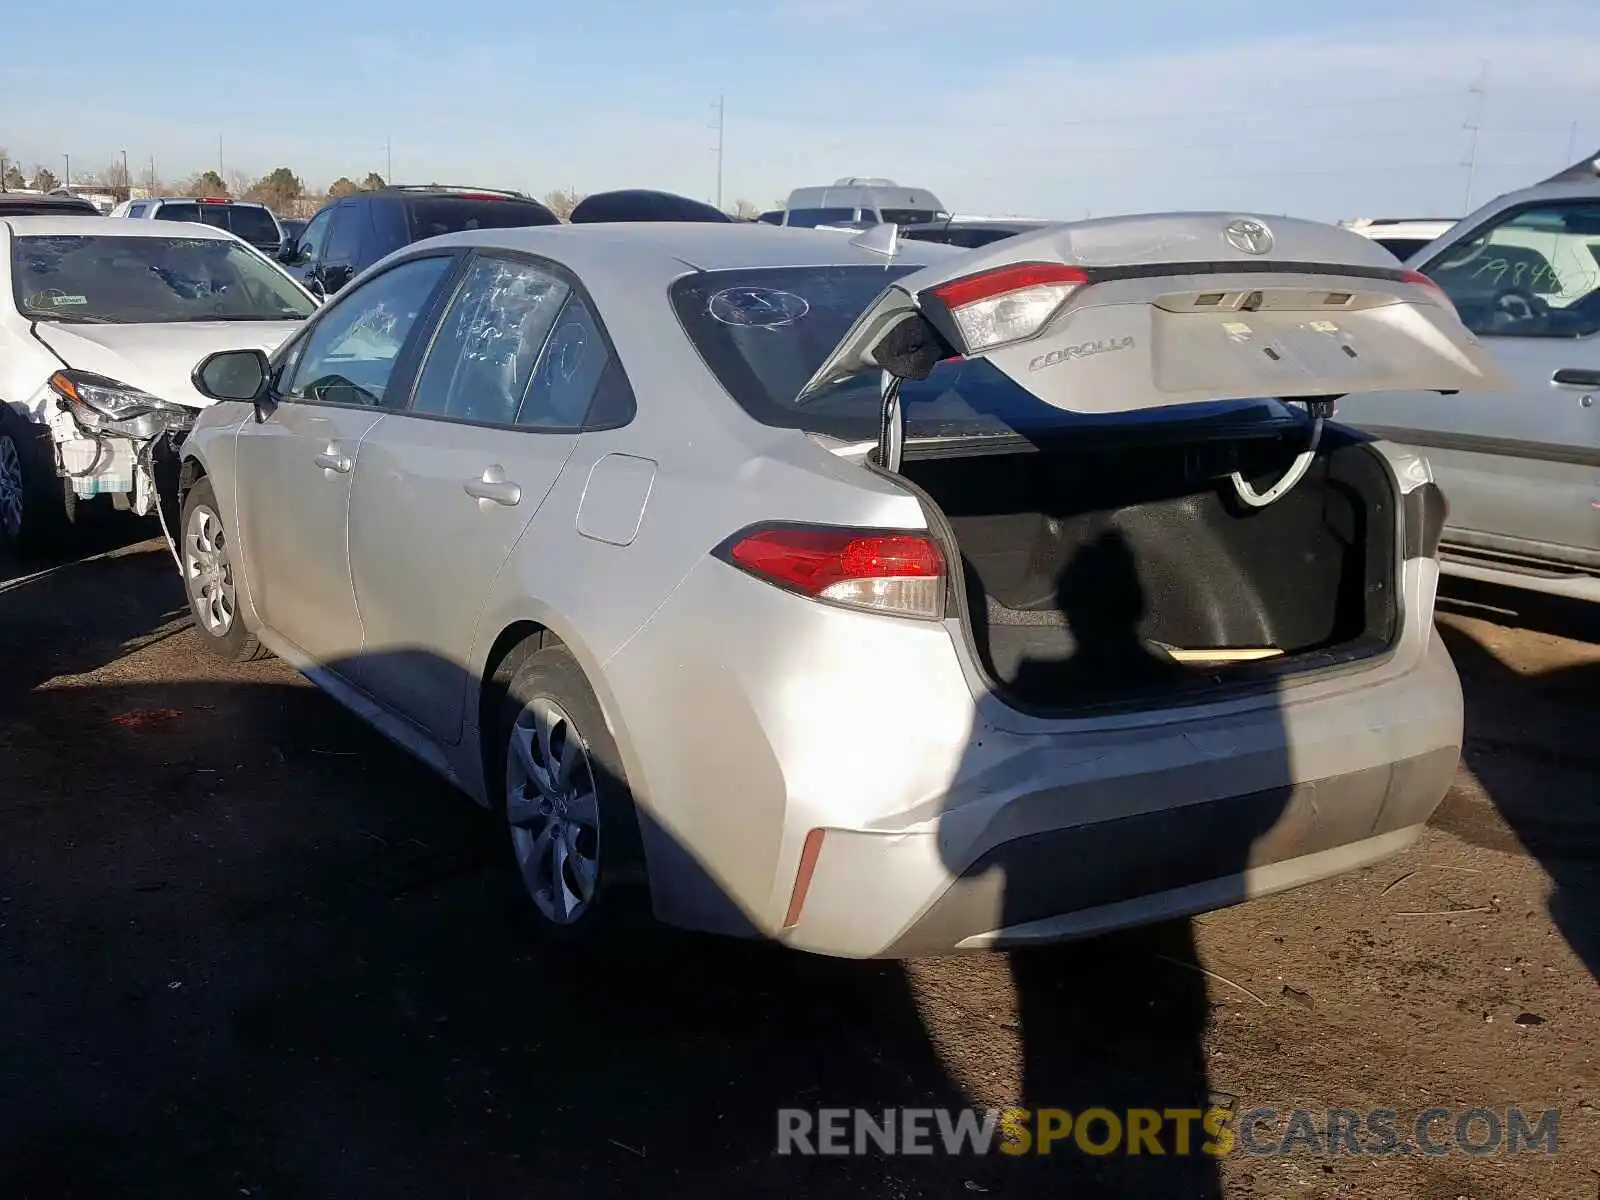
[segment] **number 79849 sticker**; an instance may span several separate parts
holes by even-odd
[[[811,307],[804,298],[794,293],[759,287],[733,287],[714,293],[707,302],[709,315],[726,325],[765,328],[772,328],[790,324],[805,316]]]

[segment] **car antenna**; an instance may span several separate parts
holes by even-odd
[[[849,245],[889,258],[895,257],[898,252],[898,224],[891,222],[885,222],[872,226],[850,240]]]

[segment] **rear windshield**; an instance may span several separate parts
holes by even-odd
[[[506,199],[483,199],[455,196],[431,196],[409,200],[407,205],[413,241],[469,230],[551,225],[560,223],[554,214],[537,202]]]
[[[1431,239],[1421,238],[1385,238],[1372,238],[1394,255],[1396,259],[1403,262],[1431,243]]]
[[[840,382],[798,404],[797,395],[855,321],[889,283],[917,267],[834,266],[749,269],[698,273],[681,278],[671,287],[671,300],[686,334],[724,388],[750,416],[764,424],[853,440],[873,438],[878,434],[881,375],[873,370]],[[905,382],[901,394],[909,434],[919,437],[1003,436],[1102,425],[1123,427],[1144,421],[1173,424],[1173,415],[1160,409],[1093,417],[1070,413],[1041,402],[983,359],[942,363],[927,380]],[[1276,400],[1185,405],[1184,420],[1238,419],[1244,411],[1282,417],[1287,412]]]
[[[99,216],[99,211],[88,201],[77,202],[42,199],[34,201],[6,197],[0,204],[0,217],[16,217],[32,215],[82,215]]]
[[[195,222],[227,230],[244,240],[258,246],[276,246],[280,238],[273,217],[265,208],[256,205],[212,204],[178,202],[162,204],[156,211],[156,219],[180,222]]]
[[[814,227],[827,224],[848,223],[854,220],[855,210],[851,208],[810,208],[790,210],[786,219],[789,226]]]
[[[904,208],[884,208],[879,210],[881,219],[885,223],[891,223],[901,225],[927,223],[947,218],[948,214],[936,211]]]

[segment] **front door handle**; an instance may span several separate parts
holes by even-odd
[[[352,469],[353,463],[349,457],[339,453],[331,447],[326,450],[316,454],[314,461],[322,468],[340,473],[347,473]]]
[[[463,485],[464,491],[470,496],[481,501],[487,501],[504,506],[515,506],[520,502],[521,490],[519,485],[506,479],[503,467],[497,463],[485,468],[480,478],[466,481]]]
[[[1600,370],[1572,368],[1562,368],[1555,371],[1552,376],[1552,381],[1555,385],[1582,388],[1600,388]]]

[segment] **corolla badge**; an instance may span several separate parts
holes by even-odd
[[[1254,255],[1266,254],[1272,249],[1274,239],[1270,231],[1264,223],[1250,218],[1242,218],[1231,221],[1225,228],[1224,235],[1229,244],[1242,252]]]

